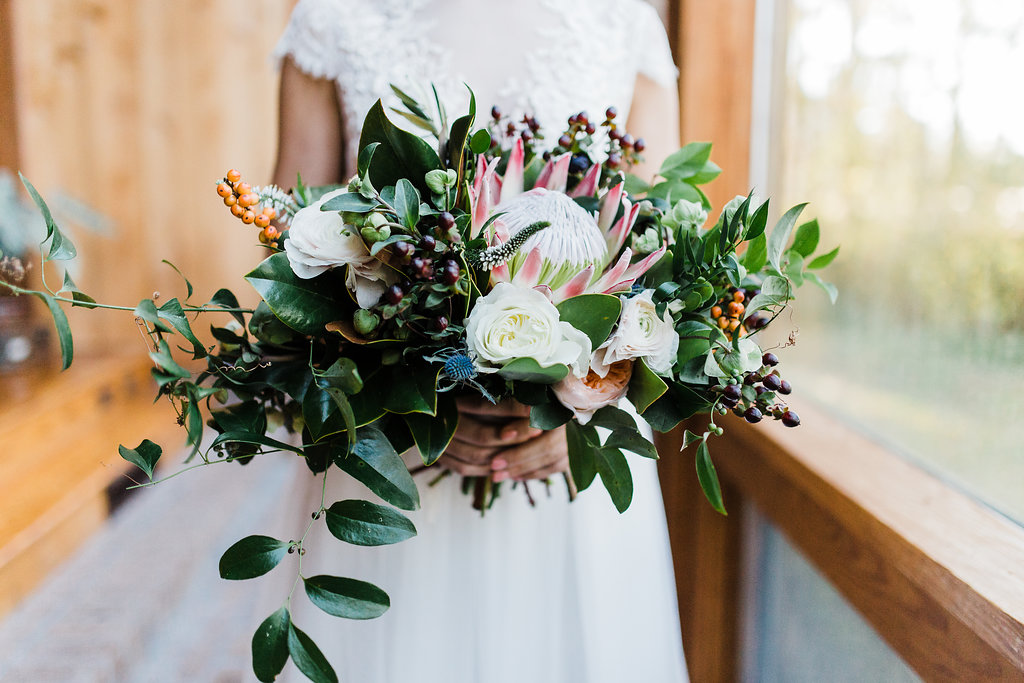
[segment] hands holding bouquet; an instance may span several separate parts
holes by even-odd
[[[834,297],[836,291],[816,275],[838,252],[813,257],[820,235],[815,220],[796,227],[803,205],[788,210],[769,232],[768,204],[737,196],[709,223],[710,204],[699,187],[719,175],[706,142],[687,145],[667,158],[652,184],[626,173],[643,151],[644,143],[621,130],[613,108],[594,121],[583,111],[571,117],[553,149],[542,148],[543,132],[532,117],[513,122],[494,109],[487,124],[477,127],[475,107],[449,124],[443,109],[433,118],[417,101],[395,89],[406,109],[397,112],[432,136],[434,144],[392,124],[379,100],[363,123],[357,174],[345,187],[252,187],[231,170],[216,188],[233,215],[254,228],[271,255],[245,277],[263,299],[255,309],[242,308],[227,288],[202,305],[172,299],[159,306],[150,298],[133,307],[97,303],[65,275],[61,289],[31,290],[0,278],[9,290],[42,298],[55,317],[65,368],[72,361],[72,339],[61,305],[130,310],[145,326],[160,394],[174,405],[199,466],[229,461],[245,462],[272,450],[293,451],[318,477],[335,467],[364,484],[384,502],[322,500],[309,526],[323,520],[337,539],[359,545],[396,544],[417,532],[401,511],[419,507],[418,489],[399,453],[416,447],[425,467],[440,465],[472,481],[476,504],[484,510],[507,480],[542,479],[565,471],[571,497],[599,478],[619,512],[629,507],[634,492],[626,453],[657,459],[656,450],[619,402],[626,401],[657,431],[666,432],[697,412],[710,415],[703,434],[685,432],[684,448],[696,443],[696,472],[710,504],[724,513],[724,504],[708,447],[709,436],[723,432],[715,417],[732,412],[753,423],[769,417],[794,427],[800,420],[785,402],[791,387],[753,336],[776,319],[803,281],[814,282]],[[250,535],[225,551],[220,568],[224,579],[247,579],[269,572],[289,553],[299,554],[298,574],[311,601],[329,614],[356,619],[378,617],[390,604],[382,589],[352,578],[301,575],[305,533],[297,541]],[[291,623],[290,596],[260,627],[253,640],[254,669],[261,680],[273,680],[289,657],[313,680],[334,680],[331,668],[310,638]],[[52,220],[42,198],[25,182],[48,224],[43,263],[74,258],[75,249]],[[229,324],[211,328],[218,345],[207,348],[192,331],[196,315],[211,312],[231,314]],[[148,440],[120,453],[151,477],[162,449]],[[195,378],[174,359],[180,349],[207,363]],[[281,426],[299,436],[298,446],[268,435]],[[218,433],[209,448],[199,447],[206,426]]]

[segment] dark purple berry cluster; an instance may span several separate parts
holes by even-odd
[[[781,377],[776,367],[780,363],[778,358],[773,352],[765,352],[762,357],[762,366],[759,370],[746,373],[739,383],[733,382],[713,387],[712,392],[720,413],[724,414],[730,411],[752,423],[760,422],[765,416],[770,416],[789,427],[794,427],[800,424],[800,417],[787,406],[781,396],[789,395],[792,390],[791,384]]]

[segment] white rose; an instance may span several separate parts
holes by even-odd
[[[479,372],[499,372],[504,365],[521,358],[532,358],[543,368],[558,364],[568,365],[575,377],[584,377],[588,372],[592,346],[588,336],[560,319],[557,308],[542,294],[536,290],[511,283],[499,283],[486,295],[478,299],[467,320],[466,331],[469,351]]]
[[[348,265],[346,284],[354,294],[360,307],[369,308],[377,303],[388,285],[389,273],[382,263],[372,256],[355,228],[345,224],[339,212],[319,210],[326,201],[347,191],[339,189],[322,196],[319,200],[297,212],[293,218],[284,247],[292,269],[299,278],[310,279],[334,267]]]
[[[631,298],[623,298],[623,305],[616,331],[594,354],[592,368],[601,376],[607,374],[609,366],[619,361],[637,358],[643,358],[650,369],[658,375],[669,375],[677,353],[679,340],[670,315],[667,310],[662,318],[658,317],[653,299],[653,290],[649,289]]]

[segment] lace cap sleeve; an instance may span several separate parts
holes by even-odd
[[[299,0],[293,10],[287,25],[273,52],[274,60],[279,61],[286,57],[291,57],[299,69],[315,77],[336,80],[340,74],[339,53],[340,46],[337,21],[341,15],[337,0]]]
[[[637,56],[637,72],[646,76],[660,85],[667,87],[675,87],[678,71],[673,59],[666,31],[656,10],[646,2],[637,2],[635,27],[634,39],[634,49]]]

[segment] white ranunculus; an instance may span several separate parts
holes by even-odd
[[[369,308],[378,302],[388,283],[389,275],[384,265],[371,255],[355,227],[346,224],[338,212],[321,210],[321,206],[330,199],[347,191],[340,189],[324,195],[314,203],[298,211],[293,218],[284,246],[293,272],[300,278],[309,279],[317,276],[329,269],[340,266],[349,266],[345,284],[355,295],[360,308]]]
[[[649,369],[660,375],[669,375],[677,353],[679,340],[670,315],[667,310],[662,318],[658,317],[653,299],[653,290],[649,289],[631,298],[623,298],[623,305],[616,331],[594,354],[592,368],[603,377],[611,364],[628,359],[643,358]]]
[[[486,295],[478,299],[466,322],[467,346],[479,372],[499,372],[504,365],[521,358],[532,358],[542,367],[550,367],[557,364],[567,365],[576,377],[585,377],[588,372],[592,346],[589,337],[566,322],[560,320],[557,308],[539,291],[511,283],[499,283]]]

